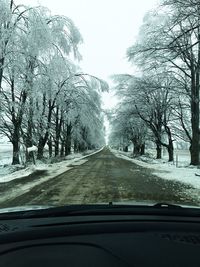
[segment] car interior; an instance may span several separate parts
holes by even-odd
[[[1,219],[0,228],[0,267],[47,266],[115,266],[199,266],[200,230],[200,223],[199,212],[195,209],[186,210],[183,208],[178,209],[163,206],[161,207],[132,207],[105,209],[99,208],[94,212],[88,211],[72,212],[65,217],[62,212],[58,214],[51,211],[51,213],[25,212],[20,216],[13,213],[3,215],[5,219]]]

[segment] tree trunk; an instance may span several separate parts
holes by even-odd
[[[134,144],[133,155],[136,156],[140,155],[140,145],[138,145],[135,141],[134,143],[133,146]]]
[[[145,143],[141,145],[140,154],[140,155],[144,155],[145,153]]]
[[[162,147],[159,141],[157,141],[156,144],[156,150],[157,152],[156,159],[161,159],[162,155]]]
[[[71,155],[71,138],[69,137],[67,137],[65,141],[65,156],[69,155],[70,153]]]
[[[56,154],[54,154],[56,158],[59,154],[59,141],[57,140],[55,140],[55,148],[54,152]]]
[[[51,125],[51,121],[52,113],[54,106],[54,102],[53,104],[51,100],[49,100],[49,107],[47,119],[47,124],[46,131],[44,137],[41,135],[39,138],[38,144],[38,148],[37,159],[41,160],[43,158],[44,148],[45,145],[49,137],[49,132]],[[41,126],[41,130],[43,127],[42,122],[41,124],[40,122]],[[45,105],[45,100],[44,103],[43,105]],[[45,96],[44,97],[45,99]]]
[[[58,140],[55,140],[55,146],[54,155],[56,158],[59,154],[59,144]]]
[[[59,111],[59,107],[57,105],[56,114],[56,125],[55,130],[56,134],[55,141],[55,157],[59,155],[59,149],[60,139],[62,124],[63,124],[62,109],[60,113]],[[59,116],[59,112],[60,114],[60,119]]]
[[[52,139],[51,135],[47,143],[49,148],[49,156],[51,159],[53,152]]]
[[[124,146],[123,149],[124,152],[128,152],[128,146]],[[89,149],[90,149],[90,148],[89,147]]]
[[[166,147],[168,151],[168,155],[169,159],[168,161],[170,162],[174,161],[174,149],[172,135],[170,127],[165,123],[165,130],[167,134],[168,138],[168,145],[165,145],[165,147]]]
[[[171,134],[171,131],[169,136],[168,134],[169,142],[168,147],[167,147],[169,159],[169,162],[173,162],[174,160],[174,149],[173,142]]]
[[[32,138],[33,132],[33,101],[31,96],[30,98],[29,109],[28,120],[28,124],[26,140],[26,148],[31,147],[33,146],[33,142]],[[28,153],[27,148],[26,151],[26,162],[29,163],[33,162],[33,163],[35,162],[34,153],[33,151],[32,151]]]
[[[78,147],[79,152],[84,152],[86,149],[85,145],[83,144],[85,143],[80,143],[79,142]]]
[[[72,127],[71,122],[68,126],[67,124],[67,129],[65,139],[65,156],[69,155],[70,153],[71,155],[71,135]],[[77,145],[75,141],[74,143],[74,147],[75,151],[77,149]],[[76,145],[76,149],[75,147]]]
[[[192,133],[191,148],[190,153],[191,151],[191,165],[199,165],[199,96],[200,76],[200,45],[198,42],[198,55],[197,64],[195,67],[195,61],[192,56],[191,65],[191,119]],[[200,41],[200,11],[198,6],[198,41]]]
[[[54,139],[55,146],[55,157],[57,157],[59,153],[59,135],[60,137],[59,132],[59,109],[57,106],[56,111],[56,118],[55,133],[55,141]]]
[[[3,77],[4,65],[5,58],[3,56],[0,60],[0,91],[1,89],[2,81]]]
[[[199,149],[197,143],[198,145],[199,138],[197,138],[197,137],[196,130],[194,133],[193,131],[192,138],[190,153],[191,157],[191,163],[189,164],[194,165],[198,165],[199,163]]]
[[[173,162],[174,160],[174,152],[173,143],[167,147],[169,158],[169,162]]]
[[[191,116],[192,132],[191,149],[190,148],[191,158],[191,165],[198,165],[199,163],[199,89],[197,89],[196,96],[193,97],[196,99],[192,99],[191,102]]]
[[[65,142],[66,141],[62,140],[61,145],[60,156],[63,157],[64,157],[65,146]]]
[[[78,142],[75,138],[74,143],[74,153],[80,152],[78,150]]]
[[[37,159],[41,160],[42,158],[43,160],[44,149],[45,143],[46,145],[46,140],[44,138],[40,138],[38,144],[38,145]]]
[[[20,164],[19,155],[20,148],[19,147],[19,130],[20,129],[16,128],[15,127],[12,141],[13,149],[13,154],[12,165]]]

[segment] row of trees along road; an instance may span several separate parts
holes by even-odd
[[[183,140],[190,143],[191,165],[199,165],[199,98],[200,76],[200,0],[161,0],[158,9],[148,12],[144,18],[136,43],[127,50],[127,56],[129,61],[137,66],[140,71],[138,77],[131,75],[114,75],[115,89],[118,96],[120,96],[121,102],[120,106],[114,113],[111,118],[112,130],[111,136],[115,137],[115,140],[125,140],[132,141],[136,147],[139,145],[144,147],[145,141],[150,139],[155,142],[157,150],[157,159],[161,158],[161,151],[163,146],[167,148],[169,155],[169,161],[173,161],[173,144],[174,140]],[[120,117],[125,125],[124,127],[120,126],[118,122]],[[144,149],[136,149],[136,153],[144,154]],[[137,139],[138,133],[143,134]]]
[[[49,10],[43,7],[27,7],[23,5],[16,5],[13,0],[0,0],[0,133],[8,137],[13,146],[13,158],[12,163],[16,164],[20,163],[20,148],[25,146],[26,159],[27,163],[33,159],[33,152],[28,153],[28,148],[35,146],[38,147],[37,158],[42,159],[44,155],[44,147],[48,145],[49,156],[64,156],[70,154],[72,145],[75,151],[82,151],[100,146],[104,143],[104,136],[103,117],[101,107],[101,100],[100,95],[102,90],[107,90],[108,86],[105,82],[97,78],[81,72],[79,67],[73,62],[78,62],[81,58],[78,49],[79,44],[82,42],[82,38],[78,30],[69,18],[62,16],[52,16]]]

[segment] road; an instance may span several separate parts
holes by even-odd
[[[153,170],[142,167],[123,159],[117,158],[109,149],[105,148],[103,150],[89,157],[87,162],[79,166],[75,166],[70,170],[54,178],[35,186],[28,192],[16,197],[0,203],[0,207],[16,206],[21,205],[50,205],[78,204],[95,203],[107,203],[111,201],[116,202],[120,202],[132,203],[132,201],[165,202],[172,202],[190,204],[195,204],[195,200],[191,198],[185,192],[193,187],[173,181],[164,180],[153,175]],[[24,184],[26,181],[22,180]]]

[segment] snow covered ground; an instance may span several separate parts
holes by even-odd
[[[163,179],[172,180],[187,184],[193,187],[193,189],[189,190],[187,194],[191,194],[200,201],[200,176],[196,176],[200,174],[200,170],[196,167],[192,166],[182,167],[181,166],[177,167],[172,163],[167,162],[164,158],[164,160],[149,159],[149,162],[144,162],[144,161],[132,158],[130,153],[114,150],[110,150],[118,157],[123,159],[128,160],[140,166],[151,169],[153,170],[153,174]],[[186,162],[187,157],[183,157],[183,161],[181,162]],[[189,160],[188,163],[189,165]]]
[[[1,192],[1,195],[0,202],[3,202],[9,199],[13,199],[18,196],[30,191],[31,189],[32,188],[42,183],[54,178],[59,175],[71,169],[75,166],[80,165],[88,161],[87,157],[91,155],[95,154],[102,150],[104,148],[102,148],[96,151],[88,151],[85,153],[83,153],[87,155],[79,154],[73,154],[68,156],[64,161],[56,163],[50,164],[41,164],[33,165],[25,169],[20,170],[0,177],[0,185],[4,183],[13,181],[17,179],[23,178],[27,179],[27,182],[25,182],[21,183],[20,188],[19,186],[15,186],[9,193],[6,191]],[[31,179],[30,175],[35,173],[36,176],[38,171],[44,171],[44,175],[40,175],[37,179]],[[9,167],[12,168],[12,166]]]
[[[174,152],[174,160],[173,164],[179,167],[186,167],[190,165],[190,154],[188,149],[181,150],[179,149],[175,149]],[[154,163],[158,163],[157,159],[156,161],[156,150],[154,149],[146,149],[146,152],[148,156],[149,157],[145,156],[140,157],[141,160],[148,162]],[[159,162],[168,162],[168,153],[166,149],[163,149],[162,152],[162,158]],[[131,151],[127,153],[129,154],[132,155],[132,151]]]
[[[96,153],[100,151],[101,149],[97,151],[91,150],[92,151],[87,151],[86,155],[80,154],[82,153],[72,154],[70,155],[65,158],[65,160],[57,163],[47,164],[40,164],[32,165],[24,169],[19,170],[14,172],[11,171],[13,171],[12,166],[9,166],[1,169],[5,169],[5,172],[3,176],[3,171],[2,170],[0,178],[0,183],[3,183],[8,182],[15,179],[19,179],[30,175],[37,171],[43,170],[47,172],[48,174],[44,177],[47,179],[53,178],[54,177],[70,169],[74,166],[80,165],[86,162],[87,161],[87,157]],[[8,172],[12,172],[13,173],[10,173]],[[15,168],[18,166],[14,167]],[[7,172],[8,174],[5,173]]]
[[[9,143],[4,143],[2,144],[1,142],[0,147],[0,166],[2,165],[11,164],[12,158],[12,145]]]

